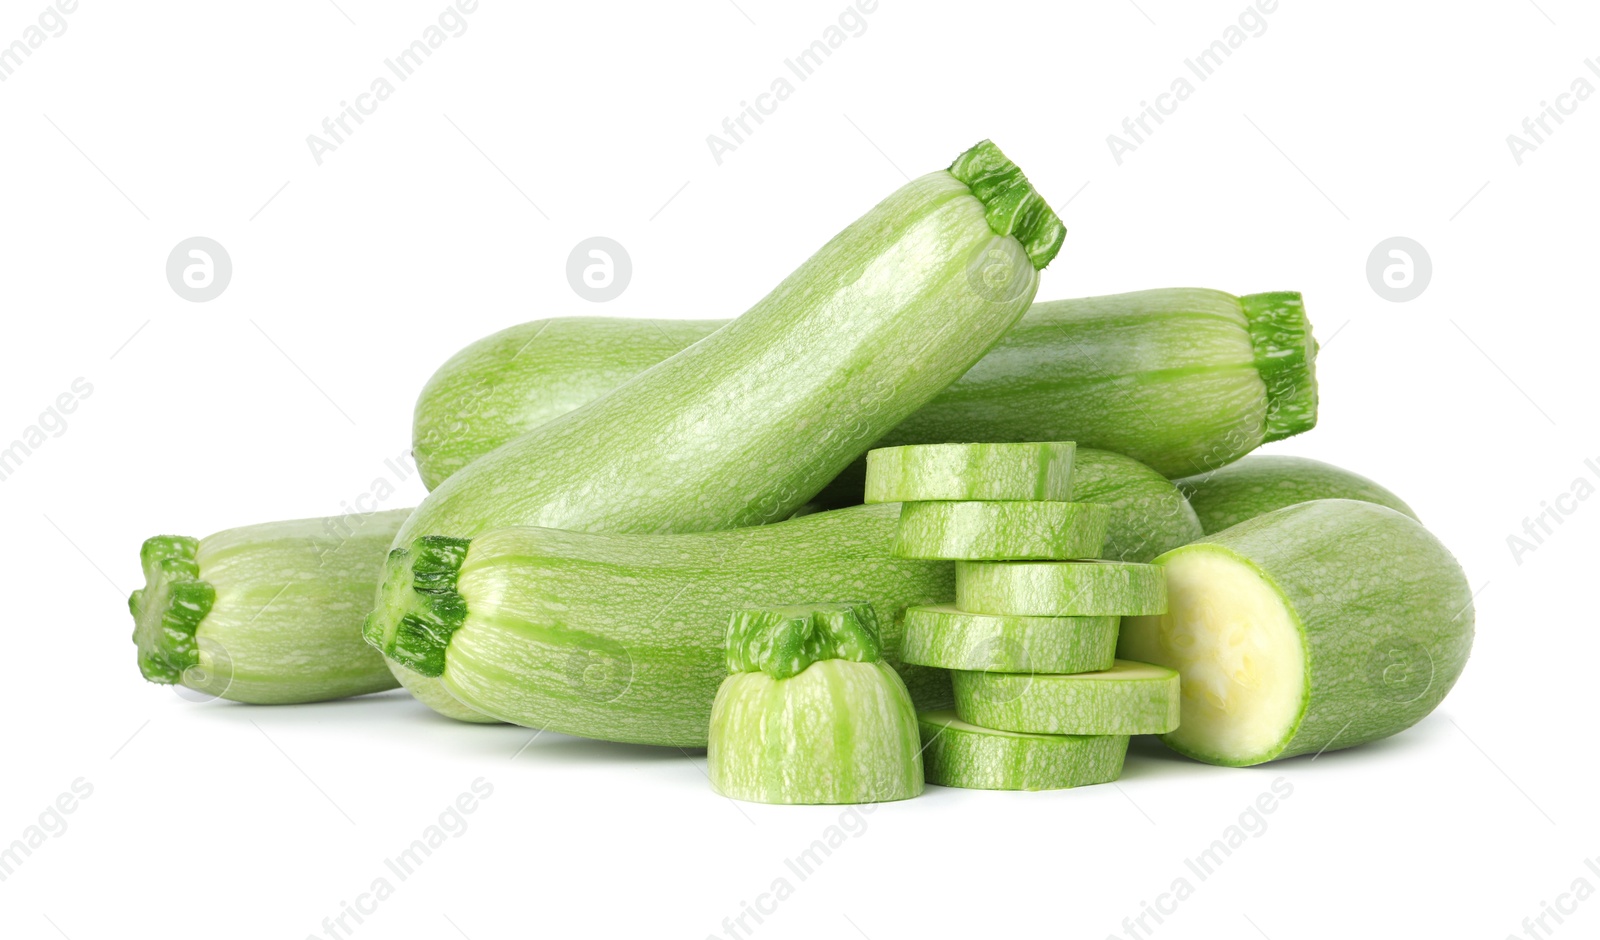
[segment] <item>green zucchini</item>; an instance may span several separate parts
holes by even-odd
[[[1359,744],[1400,732],[1430,714],[1452,687],[1468,658],[1473,634],[1472,595],[1465,576],[1449,552],[1414,519],[1386,507],[1356,500],[1317,500],[1266,513],[1168,553],[1156,561],[1167,572],[1171,609],[1163,616],[1124,619],[1118,655],[1160,663],[1182,672],[1182,725],[1163,740],[1178,752],[1209,763],[1241,766]]]
[[[955,670],[1064,674],[1108,670],[1114,663],[1119,617],[1041,617],[969,613],[948,605],[909,607],[904,616],[904,639],[899,656],[904,662]]]
[[[983,727],[1029,733],[1075,735],[1121,735],[1166,733],[1180,727],[1180,680],[1178,671],[1147,663],[1117,660],[1112,668],[1100,672],[1058,675],[960,671],[952,672],[956,712],[962,720]]]
[[[957,560],[1067,559],[1097,558],[1104,547],[1111,509],[1099,504],[1050,501],[1005,501],[913,502],[903,504],[894,550],[897,557]]]
[[[726,673],[724,641],[731,612],[756,605],[825,602],[869,602],[877,612],[885,660],[898,667],[905,607],[948,600],[955,593],[952,563],[895,559],[889,554],[900,506],[887,504],[812,514],[773,525],[698,534],[600,534],[531,527],[502,528],[468,540],[428,536],[391,555],[382,603],[405,626],[388,654],[419,673],[439,677],[440,693],[492,718],[584,737],[659,745],[704,746],[715,692]],[[918,707],[942,707],[950,702],[950,683],[944,670],[899,665]]]
[[[743,316],[594,401],[517,437],[449,478],[420,505],[394,542],[401,549],[418,536],[470,537],[504,526],[530,525],[611,532],[698,532],[784,520],[895,425],[969,369],[1025,312],[1038,285],[1038,272],[1054,257],[1065,234],[1059,221],[1015,165],[986,140],[958,157],[953,165],[906,184],[835,237]],[[367,623],[367,640],[391,657],[401,681],[434,705],[439,692],[394,654],[403,625],[381,606]]]
[[[731,674],[720,685],[712,707],[707,748],[708,775],[714,788],[725,797],[755,802],[793,804],[867,803],[907,799],[922,793],[924,780],[916,714],[904,683],[882,659],[872,606],[849,603],[736,611],[729,629],[727,665]]]
[[[948,787],[1005,790],[1051,790],[1110,782],[1120,777],[1129,741],[1127,735],[1039,735],[984,728],[962,721],[952,709],[919,713],[918,722],[924,744],[924,766],[927,783]]]
[[[934,501],[1006,500],[1071,500],[1074,442],[1029,442],[1009,444],[928,444],[874,449],[867,457],[864,503]]]
[[[140,553],[146,584],[129,597],[140,671],[151,682],[180,685],[204,696],[255,704],[289,704],[334,699],[384,690],[397,685],[380,655],[361,641],[361,623],[381,574],[389,545],[411,509],[376,513],[278,522],[226,530],[200,539],[183,536],[159,536],[146,540]]]
[[[1187,476],[1229,463],[1261,444],[1303,432],[1315,425],[1314,339],[1297,292],[1237,296],[1214,290],[1173,288],[1036,304],[981,362],[884,437],[883,444],[1059,440],[1130,455],[1169,477]],[[415,406],[414,441],[421,476],[430,488],[496,447],[612,390],[652,364],[711,335],[727,321],[636,320],[556,318],[517,325],[472,344],[445,363],[428,382]],[[839,483],[835,506],[862,502],[865,466],[857,462]]]
[[[1332,465],[1307,458],[1282,455],[1251,455],[1229,466],[1177,481],[1207,534],[1217,532],[1250,518],[1281,508],[1316,499],[1355,499],[1382,505],[1417,519],[1416,513],[1396,495],[1368,478]]]
[[[1129,562],[1147,562],[1164,552],[1195,540],[1204,534],[1200,520],[1179,488],[1155,471],[1129,457],[1091,448],[1079,448],[1076,454],[1074,476],[1074,498],[1080,502],[1098,503],[1111,507],[1107,541],[1100,556],[1109,560]]]
[[[956,608],[975,613],[1039,616],[1116,616],[1159,614],[1166,610],[1167,600],[1164,573],[1155,565],[1099,561],[1073,562],[957,562]]]

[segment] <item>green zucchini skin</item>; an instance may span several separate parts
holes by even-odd
[[[963,443],[912,445],[871,450],[868,454],[864,502],[983,501],[1066,501],[1071,499],[1073,457],[1076,446],[1074,442],[1029,442],[1005,444]]]
[[[1074,477],[1074,497],[1077,501],[1107,505],[1112,511],[1102,558],[1125,562],[1148,562],[1164,552],[1200,538],[1204,533],[1200,519],[1178,486],[1152,469],[1129,457],[1093,448],[1079,448],[1076,455]]]
[[[390,542],[412,510],[407,509],[369,514],[275,522],[225,530],[200,539],[162,535],[146,541],[141,554],[147,584],[129,597],[141,672],[152,682],[183,685],[201,694],[249,704],[292,704],[336,699],[390,689],[398,685],[381,656],[361,640],[361,620],[382,574]]]
[[[1177,481],[1177,485],[1187,498],[1206,533],[1215,533],[1251,518],[1298,503],[1320,499],[1356,499],[1388,507],[1416,519],[1417,515],[1400,497],[1370,479],[1327,463],[1303,457],[1259,454],[1248,456],[1228,466]]]
[[[1212,289],[1172,288],[1035,304],[978,364],[885,436],[881,445],[940,443],[952,441],[1021,442],[1054,439],[1132,456],[1168,477],[1183,477],[1227,464],[1263,443],[1309,430],[1316,422],[1314,342],[1298,293],[1286,292],[1239,297]],[[472,344],[445,363],[428,382],[415,406],[415,450],[422,477],[430,488],[496,447],[612,390],[649,365],[711,335],[726,321],[558,318],[517,325]],[[849,468],[837,506],[861,502],[864,465]]]
[[[1052,501],[988,500],[910,502],[904,503],[894,549],[898,557],[955,560],[1098,559],[1104,547],[1111,509],[1103,504]]]
[[[1419,722],[1436,708],[1460,677],[1470,653],[1474,629],[1473,595],[1465,575],[1450,552],[1416,520],[1392,509],[1364,501],[1333,499],[1306,502],[1257,516],[1156,559],[1163,566],[1184,553],[1214,551],[1252,568],[1286,602],[1300,632],[1306,681],[1297,719],[1278,745],[1248,757],[1227,757],[1169,744],[1192,758],[1212,763],[1241,766],[1356,745],[1393,735]],[[1138,641],[1124,622],[1122,655],[1161,656],[1158,645]]]
[[[976,614],[958,610],[952,605],[910,607],[905,614],[901,658],[906,662],[952,670],[1063,674],[1111,669],[1115,658],[1119,620],[1116,616],[1086,617],[1039,617],[1015,615]]]
[[[723,796],[747,801],[778,804],[848,804],[896,801],[921,795],[925,785],[917,717],[902,679],[886,663],[830,659],[814,663],[793,677],[776,678],[765,672],[744,672],[729,676],[720,687],[712,711],[707,752],[708,775],[715,790]]]
[[[928,783],[953,788],[1034,791],[1067,788],[1115,781],[1121,775],[1129,740],[1127,735],[1043,735],[1001,731],[972,725],[960,720],[952,709],[919,713],[918,722],[924,746],[925,775]]]
[[[527,525],[614,532],[705,532],[786,519],[882,435],[968,370],[1024,314],[1038,286],[1038,270],[1052,258],[1065,231],[1014,165],[986,140],[943,169],[909,182],[838,234],[750,310],[702,341],[652,367],[609,393],[508,442],[450,477],[426,498],[395,539],[397,548],[420,536],[471,537],[502,526]],[[380,607],[369,620],[368,640],[388,654],[401,624]],[[426,684],[420,673],[398,673],[409,689]]]
[[[899,670],[919,707],[942,707],[951,701],[946,671],[898,664],[904,610],[911,605],[944,602],[954,595],[953,563],[894,559],[890,553],[900,505],[882,504],[807,515],[787,522],[737,530],[688,534],[600,534],[531,527],[500,528],[472,539],[449,576],[420,578],[420,592],[386,586],[386,604],[419,617],[417,601],[429,604],[427,631],[447,640],[440,660],[413,660],[415,667],[439,672],[443,692],[478,713],[526,726],[597,739],[661,745],[705,746],[716,689],[728,673],[724,638],[733,611],[758,606],[831,602],[870,603],[879,622],[884,659]],[[414,548],[391,555],[391,576],[418,556]]]
[[[1117,660],[1111,668],[1102,672],[1065,675],[958,671],[952,673],[956,712],[962,721],[988,728],[1038,734],[1087,735],[1159,734],[1177,729],[1180,717],[1180,679],[1177,671],[1150,664]]]

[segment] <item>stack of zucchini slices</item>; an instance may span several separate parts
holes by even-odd
[[[1163,614],[1167,602],[1164,572],[1154,565],[1101,561],[1111,510],[1101,504],[1072,502],[1073,443],[947,444],[883,448],[868,455],[866,501],[903,503],[894,552],[904,558],[954,560],[957,564],[957,603],[908,609],[901,658],[906,662],[952,670],[956,709],[920,713],[926,782],[952,787],[1030,790],[1056,789],[1113,781],[1120,775],[1130,735],[1170,733],[1179,723],[1179,673],[1161,666],[1115,659],[1120,617]]]

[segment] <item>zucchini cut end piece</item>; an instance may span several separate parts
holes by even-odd
[[[1015,237],[1022,245],[1035,270],[1041,270],[1048,266],[1059,251],[1066,234],[1065,226],[1023,173],[992,141],[983,140],[958,157],[949,168],[950,174],[967,185],[984,206],[986,220],[996,235]]]
[[[1223,546],[1201,543],[1170,552],[1164,559],[1169,595],[1169,611],[1164,615],[1124,618],[1118,654],[1175,668],[1181,675],[1181,725],[1162,740],[1185,756],[1220,765],[1247,766],[1275,759],[1293,738],[1307,707],[1309,690],[1303,632],[1295,614],[1275,584],[1252,563]]]
[[[146,680],[161,684],[177,684],[183,681],[186,672],[200,666],[201,656],[197,630],[216,602],[213,584],[200,578],[196,557],[200,541],[194,537],[163,535],[146,539],[141,548],[141,564],[145,577],[145,586],[129,595],[129,608],[135,622],[133,640],[137,647],[139,669]]]
[[[1246,319],[1256,367],[1266,387],[1267,398],[1263,444],[1279,440],[1310,430],[1317,422],[1318,395],[1315,374],[1315,360],[1318,348],[1300,291],[1281,291],[1240,296],[1240,302]]]
[[[471,539],[427,535],[412,541],[409,548],[396,548],[388,555],[377,608],[364,620],[363,638],[390,660],[424,676],[436,678],[444,673],[447,646],[467,615],[467,606],[456,585]]]

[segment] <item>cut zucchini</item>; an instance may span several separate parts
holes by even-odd
[[[1391,735],[1420,721],[1441,701],[1463,669],[1474,633],[1472,599],[1466,578],[1448,551],[1416,521],[1394,510],[1356,500],[1319,500],[1270,512],[1164,555],[1158,562],[1167,572],[1172,604],[1167,616],[1127,618],[1123,623],[1118,654],[1176,667],[1183,676],[1182,725],[1163,740],[1180,753],[1211,763],[1242,767],[1305,753],[1347,747]]]
[[[1071,500],[1075,444],[1069,441],[1007,444],[964,443],[913,445],[875,449],[868,453],[864,503],[932,501],[987,500]]]
[[[922,737],[926,782],[953,788],[1033,791],[1068,788],[1114,781],[1121,775],[1129,739],[1126,735],[1038,735],[984,728],[962,721],[951,709],[918,714],[918,724]]]
[[[1161,734],[1179,728],[1180,706],[1180,679],[1177,671],[1148,663],[1119,660],[1107,671],[1069,675],[1021,674],[966,671],[952,672],[956,712],[963,721],[989,728],[1039,734],[1080,735]]]
[[[1073,488],[1075,501],[1107,505],[1111,510],[1107,542],[1100,557],[1113,561],[1148,562],[1164,552],[1198,539],[1204,534],[1200,520],[1179,487],[1156,471],[1132,458],[1102,450],[1078,448],[1075,456]]]
[[[1177,481],[1177,486],[1188,499],[1206,533],[1218,532],[1238,523],[1277,509],[1316,499],[1356,499],[1388,507],[1416,519],[1416,513],[1395,494],[1368,478],[1333,465],[1307,458],[1283,455],[1252,455],[1219,469]]]
[[[910,607],[905,613],[901,661],[946,669],[1025,673],[1029,672],[1065,674],[1106,670],[1114,664],[1119,617],[1040,617],[968,613],[950,605]]]
[[[1099,504],[1039,501],[905,502],[900,519],[894,549],[896,557],[939,560],[1096,559],[1104,547],[1111,510]]]
[[[906,799],[921,794],[924,782],[916,714],[905,684],[881,658],[874,609],[868,604],[833,604],[735,612],[729,629],[728,664],[735,671],[719,687],[712,710],[707,755],[710,780],[717,792],[734,799],[781,804],[860,803]]]
[[[1036,616],[1109,616],[1158,614],[1166,611],[1167,599],[1163,572],[1156,565],[1098,561],[1074,562],[958,562],[956,570],[956,608],[976,613]]]

